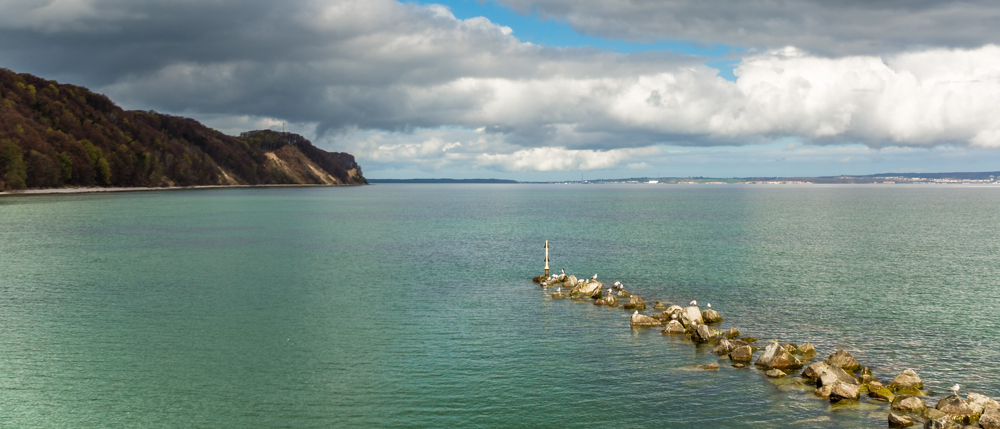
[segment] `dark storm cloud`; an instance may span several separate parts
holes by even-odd
[[[775,48],[793,46],[824,55],[881,54],[928,47],[950,47],[973,48],[1000,40],[1000,3],[986,0],[976,1],[926,0],[908,1],[884,0],[717,0],[694,1],[655,0],[497,0],[523,13],[533,12],[543,17],[567,22],[575,29],[587,34],[632,40],[677,39],[708,43],[719,43],[750,48]]]

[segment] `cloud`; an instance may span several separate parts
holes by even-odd
[[[735,146],[789,140],[809,145],[865,144],[869,147],[1000,146],[1000,48],[994,45],[965,48],[920,48],[883,56],[857,55],[831,57],[788,46],[745,55],[735,68],[736,82],[726,81],[698,58],[659,53],[619,54],[584,48],[560,49],[521,42],[510,29],[483,18],[457,19],[444,7],[407,4],[389,0],[296,1],[282,2],[219,0],[209,2],[90,0],[23,24],[0,18],[0,65],[97,87],[130,108],[152,109],[210,119],[227,130],[289,123],[289,130],[307,129],[334,149],[355,153],[360,160],[389,165],[413,164],[428,170],[457,166],[514,171],[557,171],[615,168],[640,161],[662,146]],[[579,14],[571,3],[531,2],[553,17]],[[926,3],[925,7],[909,6],[908,16],[961,6]],[[768,31],[747,27],[750,42]],[[624,5],[621,12],[608,12],[608,19],[636,11]],[[6,0],[25,11],[36,3]],[[843,6],[847,10],[871,10],[860,3]],[[688,5],[694,15],[702,6]],[[644,18],[633,17],[640,29]]]
[[[1000,36],[1000,3],[986,0],[951,1],[947,0],[894,1],[882,0],[813,0],[791,1],[754,0],[660,1],[607,0],[496,0],[524,14],[533,13],[545,18],[565,22],[582,33],[604,37],[643,41],[669,39],[755,48],[778,48],[790,45],[826,55],[884,54],[924,48],[973,48],[997,41]]]

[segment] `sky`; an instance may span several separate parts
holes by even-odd
[[[304,135],[321,148],[354,154],[368,178],[497,178],[534,181],[642,177],[782,177],[903,172],[1000,171],[1000,2],[937,0],[736,0],[449,0],[443,1],[343,0],[0,0],[0,67],[84,86],[107,95],[123,107],[188,116],[229,134],[255,129],[284,129]]]

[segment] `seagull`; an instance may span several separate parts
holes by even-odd
[[[565,273],[565,269],[561,269],[562,275],[563,275],[567,274]]]
[[[612,290],[610,287],[608,290],[608,296],[611,296],[612,292]]]
[[[561,293],[561,287],[560,287],[558,288],[557,289],[557,293]]]
[[[697,301],[696,300],[692,300],[694,301],[691,301],[689,305],[695,306],[697,305]]]
[[[637,310],[636,310],[633,315],[634,316],[639,314]]]
[[[592,278],[592,280],[596,281],[597,279],[597,274],[595,274]]]
[[[675,313],[670,315],[672,320],[676,320],[677,318],[677,314]]]
[[[711,304],[709,302],[707,305],[707,308],[711,308]]]
[[[960,384],[956,384],[947,390],[951,391],[954,395],[958,396],[957,395],[960,388]]]

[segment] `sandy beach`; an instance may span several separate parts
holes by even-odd
[[[98,193],[117,192],[165,191],[188,190],[226,188],[252,188],[275,187],[324,187],[347,186],[356,186],[354,185],[344,185],[336,184],[332,185],[320,184],[271,184],[267,185],[212,185],[177,187],[88,187],[66,188],[30,189],[4,192],[0,192],[0,196],[37,195],[64,194]]]

